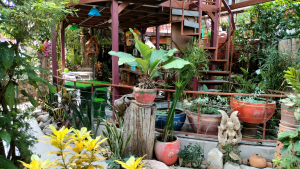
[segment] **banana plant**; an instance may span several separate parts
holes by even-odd
[[[111,51],[109,53],[110,55],[119,57],[119,59],[118,64],[121,65],[125,63],[131,66],[135,66],[139,68],[143,74],[143,78],[140,80],[139,87],[143,89],[150,89],[155,88],[154,82],[152,79],[158,76],[159,76],[159,70],[162,68],[166,69],[175,68],[180,69],[186,65],[191,63],[178,57],[173,56],[177,49],[175,48],[168,51],[161,49],[158,50],[150,47],[142,42],[138,40],[138,36],[130,27],[130,31],[133,33],[135,42],[135,46],[136,48],[140,53],[142,57],[141,58],[137,58],[128,53]]]

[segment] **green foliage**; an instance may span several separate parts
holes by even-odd
[[[112,124],[105,120],[105,125],[106,131],[104,130],[102,130],[103,136],[107,138],[107,144],[108,142],[107,150],[108,148],[110,155],[111,153],[111,159],[105,161],[107,162],[109,167],[119,167],[120,169],[120,165],[114,161],[117,160],[122,160],[122,158],[124,155],[125,150],[126,146],[130,140],[131,138],[131,134],[125,141],[125,138],[123,136],[124,131],[123,124],[123,119],[122,119],[116,114],[116,122],[112,123]],[[116,123],[117,121],[119,129],[118,127],[117,129]]]
[[[177,57],[173,56],[177,49],[175,48],[168,51],[161,49],[160,50],[152,49],[147,45],[138,40],[138,36],[130,27],[130,31],[133,33],[135,42],[135,46],[142,56],[142,58],[136,58],[130,54],[122,52],[118,52],[112,51],[109,52],[110,55],[119,57],[119,65],[126,63],[131,66],[136,66],[140,69],[143,74],[143,80],[140,81],[139,87],[143,89],[150,89],[155,88],[154,81],[153,83],[153,78],[158,76],[159,72],[158,71],[162,68],[168,69],[173,68],[181,69],[183,67],[188,64],[189,64],[189,62]]]
[[[193,64],[187,64],[189,65],[185,65],[182,69],[179,70],[179,77],[177,82],[175,82],[176,88],[176,92],[175,90],[173,101],[171,106],[169,110],[168,116],[166,122],[163,133],[161,135],[162,142],[173,141],[174,137],[173,129],[174,123],[175,111],[177,103],[178,102],[183,91],[187,85],[193,77],[197,71]]]
[[[111,81],[108,79],[112,77],[112,72],[108,67],[106,63],[100,63],[100,69],[98,70],[96,70],[96,79],[99,81]]]
[[[299,143],[300,135],[300,128],[299,128],[295,131],[285,131],[278,134],[278,138],[277,140],[281,142],[283,145],[283,146],[280,152],[280,153],[284,156],[280,158],[282,159],[276,158],[274,161],[276,167],[281,167],[284,169],[288,169],[292,168],[293,169],[298,167],[300,163],[300,141]],[[293,152],[295,152],[295,155],[293,155]]]
[[[227,30],[229,27],[229,22],[226,20],[222,20],[220,23],[220,25],[223,31],[227,31]]]
[[[6,158],[6,157],[1,155],[0,158],[1,167],[9,169],[18,169],[13,162]]]
[[[183,159],[182,166],[184,166],[189,163],[193,165],[197,166],[197,168],[201,168],[201,163],[204,159],[203,150],[200,145],[196,144],[194,145],[193,146],[191,142],[189,145],[183,147],[185,148],[179,152],[178,156]]]
[[[195,66],[197,70],[206,70],[208,69],[208,65],[209,61],[207,57],[208,57],[208,53],[203,47],[199,47],[199,40],[195,38],[192,38],[185,49],[184,48],[182,58],[191,63]]]
[[[238,146],[236,145],[234,145],[226,143],[226,144],[222,146],[223,160],[224,163],[229,162],[231,162],[240,163],[241,159],[240,150],[238,150]]]

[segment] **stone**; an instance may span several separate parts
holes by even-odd
[[[206,168],[209,169],[216,169],[216,167],[212,165],[210,165]]]
[[[40,128],[44,128],[45,127],[44,122],[41,122],[38,124]]]
[[[245,165],[240,165],[240,168],[243,169],[257,169],[257,168]]]
[[[148,169],[169,169],[169,167],[165,164],[159,161],[153,160],[142,160],[141,163],[142,163],[146,162],[143,167],[143,168]]]
[[[224,166],[224,169],[241,169],[240,165],[232,162],[226,162]]]
[[[222,169],[223,167],[223,155],[217,148],[213,148],[208,154],[207,161],[210,165],[212,165],[216,167],[216,169]]]
[[[49,118],[49,114],[44,114],[46,115],[42,115],[38,116],[37,120],[38,122],[42,121],[43,122],[47,122],[48,121],[50,117]]]
[[[44,123],[43,122],[39,122],[43,124],[40,125],[39,123],[39,125],[41,129],[45,128],[45,127],[50,125],[52,121],[50,118],[48,121]]]
[[[52,132],[50,128],[48,127],[50,126],[46,126],[43,130],[43,133],[47,135],[52,134]]]
[[[244,165],[248,165],[248,159],[242,159],[242,164]]]

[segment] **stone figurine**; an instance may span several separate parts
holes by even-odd
[[[218,140],[221,145],[230,144],[236,145],[237,144],[241,141],[242,137],[242,135],[240,131],[240,126],[241,128],[240,122],[237,116],[238,111],[234,111],[229,118],[226,112],[222,110],[217,110],[222,114],[222,118],[220,126],[217,128],[219,129],[218,134]]]

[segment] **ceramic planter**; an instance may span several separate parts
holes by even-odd
[[[180,142],[176,136],[176,140],[171,142],[162,142],[160,141],[156,138],[154,146],[154,151],[157,159],[162,162],[169,166],[175,164],[178,159],[178,155],[180,150]]]
[[[198,113],[194,113],[188,110],[185,110],[185,112],[188,118],[190,124],[195,132],[197,133],[197,123],[199,127],[199,132],[198,134],[214,135],[218,135],[218,127],[220,124],[222,117],[221,115],[214,115],[204,114],[200,114],[199,121],[198,123]]]
[[[263,123],[271,118],[275,111],[276,107],[276,102],[270,103],[268,104],[267,115],[265,121],[264,119],[266,104],[256,103],[249,103],[241,101],[236,100],[232,98],[231,97],[231,101],[232,109],[234,109],[234,111],[239,111],[238,117],[240,121],[251,123],[259,124]]]
[[[282,104],[281,105],[281,122],[282,122],[295,125],[300,125],[300,121],[298,122],[295,117],[294,114],[294,113],[297,108],[295,107],[289,106]]]
[[[145,104],[149,104],[153,103],[153,102],[155,99],[157,93],[157,89],[156,88],[152,89],[143,89],[136,87],[134,87],[133,90],[133,94],[135,99],[138,103]]]
[[[252,167],[261,168],[265,168],[267,165],[266,159],[264,158],[259,154],[254,154],[250,157],[249,162]]]
[[[294,125],[288,124],[281,122],[279,125],[279,127],[278,134],[285,131],[296,131],[300,126],[300,125]],[[282,154],[280,154],[280,152],[283,147],[283,143],[279,142],[278,140],[276,144],[275,154],[280,158],[284,155]],[[292,149],[292,152],[295,156],[295,153]]]
[[[175,111],[174,126],[175,127],[173,127],[175,131],[180,131],[182,127],[183,126],[186,119],[186,115],[183,111],[176,109]],[[161,115],[157,114],[156,113],[155,128],[164,129],[168,114]]]

